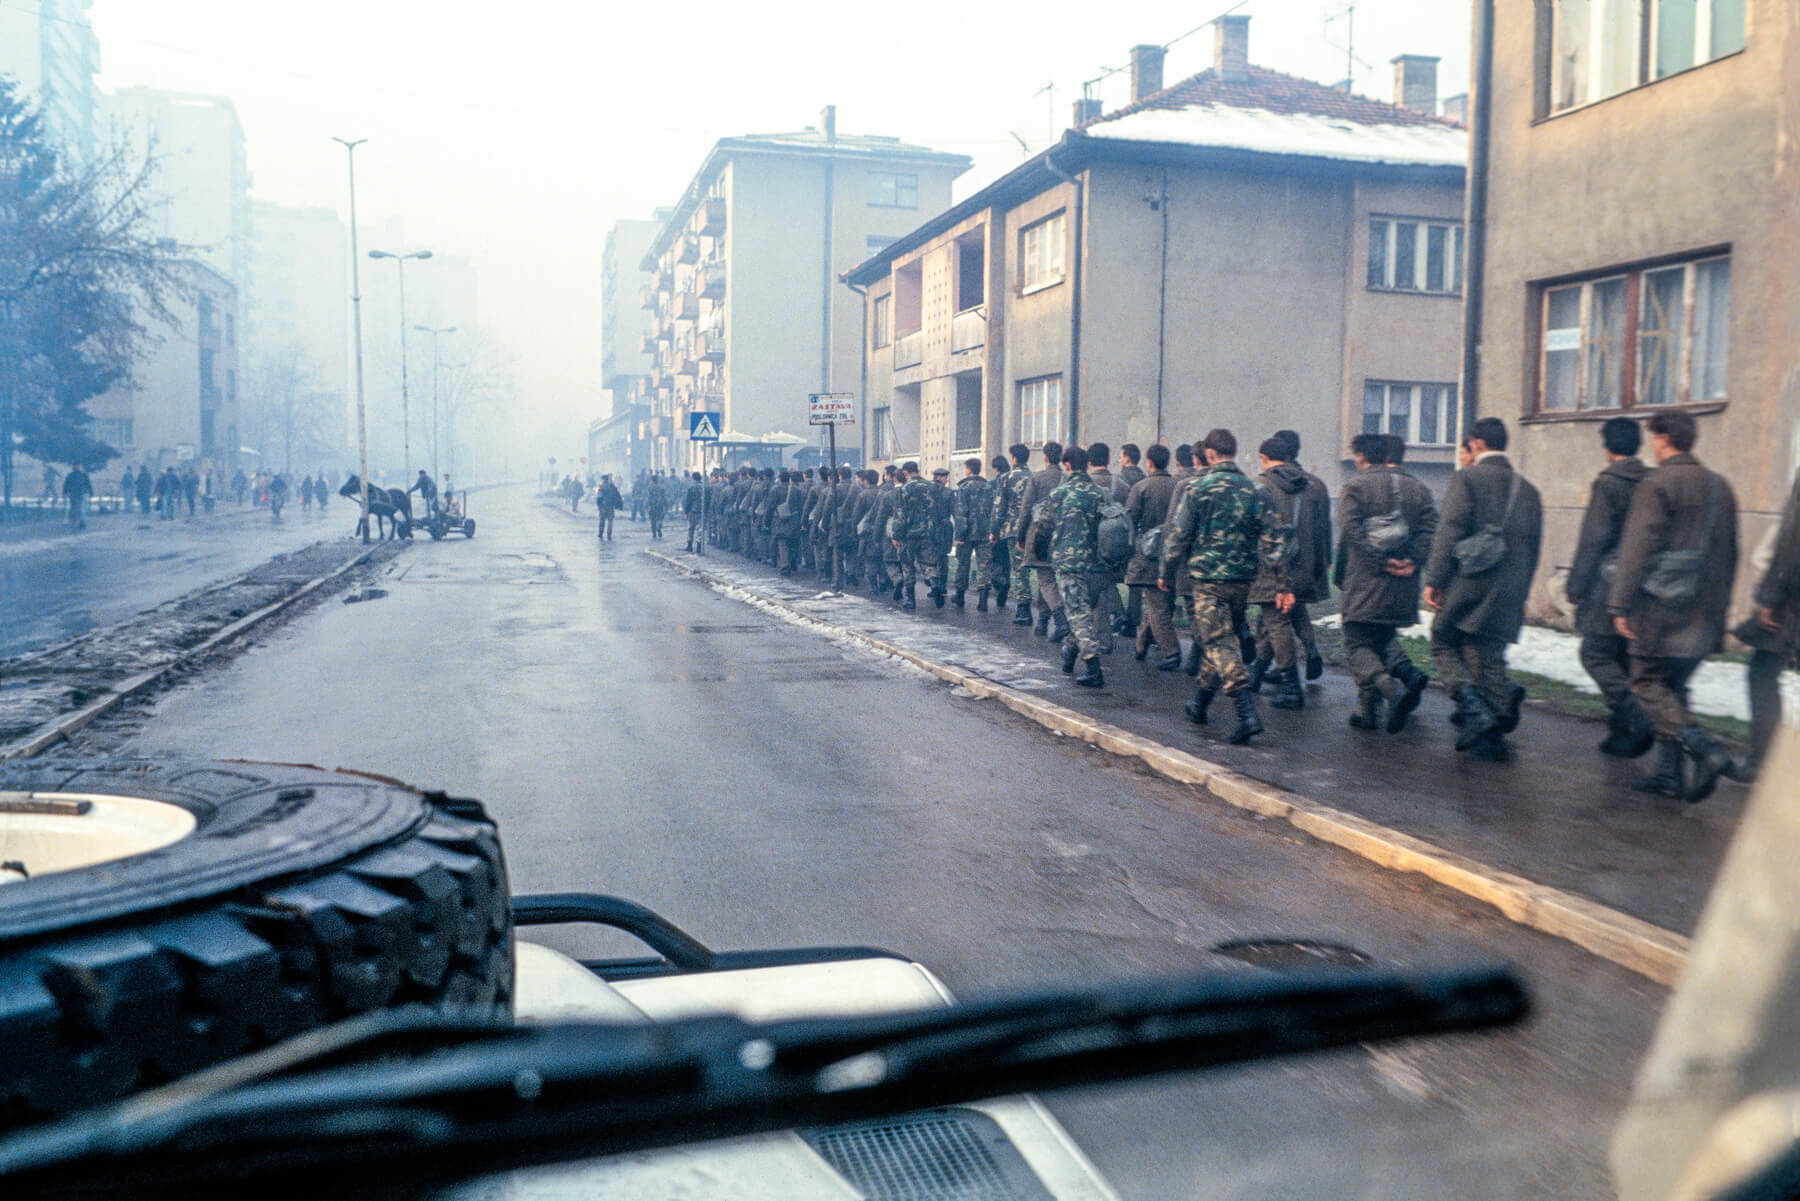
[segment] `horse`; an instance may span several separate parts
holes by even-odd
[[[375,516],[377,537],[411,539],[412,514],[409,494],[403,489],[370,485],[368,489],[368,512],[360,516],[354,532],[358,535],[366,534],[369,515]],[[362,485],[358,476],[352,473],[338,491],[340,495],[350,499],[360,499]]]

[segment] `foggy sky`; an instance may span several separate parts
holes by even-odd
[[[1126,63],[1131,44],[1168,41],[1234,6],[1231,0],[989,4],[930,0],[883,6],[801,0],[759,5],[692,0],[673,5],[583,0],[515,0],[506,6],[462,0],[316,0],[306,5],[219,0],[97,0],[93,9],[105,89],[136,85],[231,96],[244,124],[256,199],[347,210],[344,154],[331,135],[371,139],[358,153],[358,214],[366,225],[402,215],[414,244],[475,259],[485,330],[520,356],[517,373],[528,406],[563,415],[572,437],[598,409],[601,249],[609,225],[675,201],[717,137],[814,125],[823,104],[837,104],[842,131],[891,135],[972,156],[977,165],[958,182],[959,199],[1020,161],[1019,136],[1035,151],[1063,128],[1083,82]],[[1440,95],[1467,91],[1469,6],[1456,0],[1359,0],[1354,13],[1357,90],[1390,99],[1393,55],[1440,54]],[[1343,0],[1247,0],[1252,63],[1327,82],[1344,77],[1346,28]],[[1166,83],[1210,66],[1213,30],[1204,29],[1170,49]],[[1126,101],[1129,76],[1121,71],[1097,85],[1109,109]]]

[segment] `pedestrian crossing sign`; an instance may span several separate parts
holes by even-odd
[[[696,411],[689,414],[689,427],[688,436],[690,441],[719,441],[722,424],[722,416],[721,412],[703,411]]]

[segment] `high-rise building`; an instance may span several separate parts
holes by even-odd
[[[91,158],[96,148],[99,129],[99,99],[95,78],[99,70],[99,46],[88,16],[93,0],[16,0],[0,5],[0,75],[12,76],[41,110],[50,133],[66,153],[78,161]]]
[[[620,220],[608,232],[604,249],[602,275],[603,316],[602,333],[602,386],[611,391],[613,415],[643,400],[653,363],[654,325],[651,315],[640,303],[643,285],[651,278],[641,269],[641,261],[671,210],[659,210],[654,220]]]
[[[640,266],[652,275],[641,302],[655,314],[650,441],[656,469],[700,466],[700,449],[686,440],[689,412],[720,411],[735,444],[719,447],[730,460],[771,460],[805,440],[808,393],[860,390],[862,319],[860,299],[839,282],[838,276],[951,203],[951,185],[972,160],[883,136],[839,134],[834,108],[826,107],[819,127],[791,133],[724,138],[718,141],[659,230]]]

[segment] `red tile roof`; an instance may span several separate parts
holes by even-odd
[[[1148,109],[1181,109],[1198,105],[1221,105],[1289,114],[1311,114],[1371,125],[1435,125],[1462,128],[1456,121],[1345,92],[1333,87],[1252,65],[1245,79],[1224,79],[1212,68],[1077,127],[1083,129]]]

